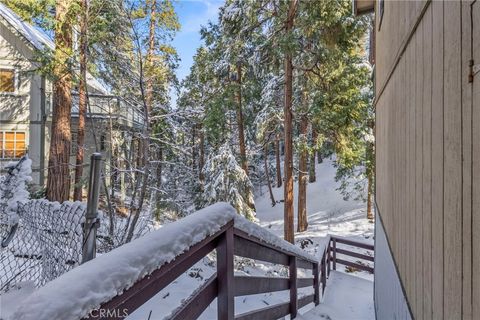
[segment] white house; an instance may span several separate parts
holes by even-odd
[[[35,61],[36,55],[46,49],[54,49],[54,44],[47,35],[24,21],[2,3],[0,3],[0,171],[10,161],[22,157],[27,151],[32,161],[33,177],[34,183],[44,186],[47,170],[52,110],[52,83],[37,71],[39,66]],[[86,146],[86,166],[88,166],[88,154],[95,151],[103,152],[108,164],[114,145],[114,141],[120,141],[130,149],[132,145],[128,140],[132,138],[125,136],[124,131],[131,132],[143,127],[143,116],[137,107],[116,96],[110,94],[108,89],[88,73],[87,80],[89,99],[89,107],[87,111],[86,134],[85,138]],[[72,153],[71,162],[73,171],[78,113],[78,93],[73,90],[72,125]],[[88,169],[83,171],[88,174]]]

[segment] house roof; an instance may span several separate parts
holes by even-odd
[[[15,13],[2,3],[0,1],[0,17],[2,17],[1,21],[5,22],[18,32],[22,36],[37,50],[42,50],[49,49],[54,50],[55,46],[54,42],[42,31],[36,28],[28,23],[24,21]],[[109,90],[95,78],[89,73],[87,73],[87,82],[89,86],[98,91],[104,94],[108,94]]]

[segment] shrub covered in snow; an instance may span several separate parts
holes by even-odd
[[[6,219],[8,224],[13,224],[18,221],[17,210],[19,202],[23,202],[29,199],[29,193],[27,189],[28,183],[32,180],[31,175],[32,171],[31,167],[32,161],[26,156],[16,162],[12,162],[7,165],[7,173],[1,176],[0,177],[0,212],[6,213]]]
[[[252,190],[252,184],[244,170],[240,167],[231,150],[229,145],[225,144],[219,149],[218,153],[213,153],[212,157],[208,159],[204,167],[205,181],[204,193],[201,195],[202,201],[207,205],[222,201],[230,203],[236,210],[240,214],[251,220],[255,220],[255,215],[254,198]]]

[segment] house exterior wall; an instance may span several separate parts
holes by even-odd
[[[400,305],[404,291],[414,319],[475,319],[480,313],[480,201],[480,73],[473,77],[473,82],[469,82],[470,60],[480,64],[480,1],[384,1],[383,17],[377,0],[376,7],[376,73],[375,78],[376,134],[376,203],[386,237],[382,243],[382,237],[376,238],[377,248],[384,247],[388,238],[394,264],[397,268],[403,294],[388,294],[392,287],[387,284],[396,282],[383,276],[384,268],[377,269],[375,297],[382,296],[383,305],[376,300],[377,311],[392,305]]]
[[[377,319],[399,319],[410,320],[412,319],[397,269],[393,258],[381,219],[377,212],[376,216],[375,231],[375,259],[374,264],[375,268],[374,281],[374,290],[375,312]]]
[[[32,160],[33,183],[40,186],[44,185],[48,169],[49,145],[51,139],[52,95],[52,84],[36,70],[35,57],[35,49],[29,41],[13,27],[10,20],[5,20],[0,10],[0,68],[14,69],[16,76],[15,93],[0,93],[0,131],[14,131],[25,132],[26,142],[29,156]],[[111,144],[121,144],[120,132],[124,130],[133,134],[142,129],[143,119],[141,113],[134,106],[115,96],[106,94],[106,89],[87,72],[87,81],[89,96],[89,104],[85,128],[84,178],[85,182],[89,172],[89,157],[92,152],[99,151],[103,154],[106,164],[111,164]],[[76,135],[78,126],[78,96],[77,92],[72,92],[73,101],[71,122],[72,132],[72,145],[70,161],[73,181],[75,160]],[[0,159],[0,172],[12,159]],[[110,166],[106,165],[104,169],[105,175],[109,176]],[[23,24],[19,19],[18,23]]]
[[[33,72],[35,67],[31,61],[33,57],[32,50],[24,39],[15,34],[14,31],[5,24],[0,23],[0,67],[5,68],[11,68],[15,70],[16,83],[15,85],[16,89],[14,93],[0,93],[0,129],[3,131],[22,131],[26,133],[26,142],[29,154],[32,160],[33,178],[35,182],[40,183],[41,156],[43,129],[41,100],[43,80],[41,76]],[[0,170],[11,160],[0,159]]]

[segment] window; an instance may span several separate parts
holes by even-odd
[[[0,92],[4,92],[11,93],[15,92],[15,71],[12,69],[0,69]]]
[[[20,158],[26,154],[26,139],[25,141],[26,136],[25,132],[11,131],[0,131],[0,158],[9,158],[11,159],[16,158]]]

